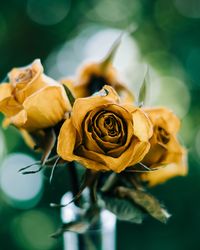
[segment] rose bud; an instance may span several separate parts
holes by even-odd
[[[148,117],[144,111],[129,104],[122,104],[119,97],[114,89],[109,86],[105,86],[101,91],[90,97],[76,99],[72,110],[72,114],[70,118],[66,120],[61,128],[58,139],[57,152],[65,161],[77,161],[87,168],[98,171],[107,171],[111,170],[118,173],[122,171],[129,166],[131,166],[141,161],[148,151],[150,146],[149,139],[152,135],[152,125]]]
[[[181,146],[176,137],[178,131],[180,127],[180,122],[178,118],[171,111],[166,108],[154,108],[150,109],[145,109],[145,111],[148,115],[153,125],[154,134],[150,140],[151,145],[150,149],[148,153],[144,158],[142,162],[147,166],[151,168],[159,168],[159,169],[148,173],[142,174],[142,179],[148,182],[149,185],[152,186],[162,183],[173,177],[178,176],[183,176],[187,174],[186,150]]]
[[[9,83],[4,83],[0,85],[0,112],[3,112],[6,117],[6,122],[3,124],[12,124],[21,129],[24,129],[30,132],[41,129],[53,126],[63,119],[65,112],[70,109],[70,104],[63,87],[61,84],[46,76],[43,72],[43,68],[39,59],[37,59],[30,65],[26,67],[22,68],[16,68],[12,69],[8,75],[9,79]]]

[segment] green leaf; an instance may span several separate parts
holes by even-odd
[[[85,233],[88,229],[92,229],[95,230],[95,226],[98,221],[99,217],[100,209],[99,207],[95,205],[96,206],[91,206],[87,209],[86,209],[82,215],[81,213],[79,219],[76,220],[68,223],[63,224],[61,228],[58,229],[55,233],[51,235],[51,237],[56,238],[57,238],[67,231],[73,232],[81,234]]]
[[[119,220],[127,221],[139,224],[142,223],[143,219],[143,212],[139,209],[130,201],[125,199],[121,199],[113,197],[111,197],[103,195],[102,198],[103,201],[105,205],[104,205],[106,209],[107,209],[116,215]]]
[[[85,221],[81,221],[77,220],[78,221],[74,221],[69,223],[63,224],[61,228],[59,228],[56,232],[51,235],[51,237],[56,238],[57,238],[63,234],[64,232],[68,231],[77,233],[81,234],[86,232],[89,228],[90,226],[89,222]]]
[[[141,106],[146,105],[147,101],[148,92],[149,82],[150,84],[149,75],[149,69],[147,68],[145,76],[139,92],[138,102],[138,106]]]
[[[106,180],[102,187],[101,186],[101,191],[104,192],[109,192],[111,190],[118,180],[118,176],[119,177],[115,172],[111,173],[110,175]]]
[[[122,34],[115,40],[115,41],[112,46],[108,53],[101,63],[102,70],[105,70],[110,63],[112,62],[114,57],[121,42]]]
[[[118,193],[120,197],[128,198],[135,203],[141,207],[153,217],[163,223],[166,223],[170,216],[170,215],[163,207],[160,203],[155,197],[140,190],[134,190],[124,187],[118,187],[117,192]]]
[[[72,107],[73,107],[75,100],[75,98],[70,90],[67,86],[63,84],[63,86],[65,90],[67,96]]]

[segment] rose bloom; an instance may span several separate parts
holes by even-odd
[[[75,101],[70,118],[66,120],[61,128],[58,139],[57,152],[65,161],[76,161],[88,168],[98,171],[100,170],[105,171],[112,170],[116,172],[120,172],[126,168],[140,162],[148,151],[150,146],[149,139],[152,135],[152,124],[144,111],[129,104],[121,104],[119,97],[113,88],[109,86],[105,86],[102,90],[93,96],[86,98],[79,98]]]
[[[16,68],[12,69],[8,75],[9,79],[9,83],[4,83],[0,85],[0,112],[3,112],[6,117],[4,124],[12,124],[19,128],[24,129],[28,131],[33,131],[53,126],[63,119],[65,112],[70,109],[70,105],[63,86],[52,79],[43,74],[43,68],[39,59],[37,59],[29,66],[22,68]]]
[[[145,109],[145,111],[148,115],[153,124],[153,128],[154,132],[152,137],[150,141],[151,145],[150,149],[148,153],[144,158],[142,162],[147,166],[151,168],[158,168],[160,169],[148,173],[142,174],[142,179],[148,182],[150,186],[153,186],[162,183],[171,178],[177,176],[183,176],[187,174],[187,169],[186,150],[181,146],[176,137],[180,127],[180,121],[171,111],[166,108],[152,108],[150,109]]]
[[[60,82],[67,85],[74,93],[77,98],[86,97],[87,97],[102,89],[103,85],[109,85],[113,87],[116,91],[120,97],[123,102],[132,102],[133,104],[134,98],[134,97],[130,90],[122,83],[118,80],[117,72],[114,67],[110,64],[106,65],[106,67],[104,67],[103,63],[91,63],[84,65],[80,70],[78,74],[77,79],[73,80],[68,79],[64,79]]]

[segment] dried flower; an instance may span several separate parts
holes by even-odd
[[[148,153],[143,160],[144,164],[151,168],[161,167],[160,169],[152,172],[143,174],[142,179],[146,181],[152,186],[157,184],[162,183],[171,178],[178,175],[187,175],[186,151],[179,143],[176,137],[179,130],[180,124],[179,120],[171,111],[166,108],[152,108],[150,109],[145,109],[145,111],[148,115],[153,124],[154,130],[153,136],[150,141],[151,147]]]
[[[109,85],[113,87],[116,91],[120,97],[123,102],[129,102],[133,103],[134,99],[134,95],[132,93],[119,79],[117,75],[117,73],[114,67],[110,64],[106,65],[105,67],[103,63],[91,63],[84,65],[80,70],[77,79],[76,78],[73,82],[69,79],[64,79],[60,82],[67,85],[74,91],[76,97],[80,98],[83,97],[87,97],[100,90],[101,90],[104,85]]]
[[[112,170],[115,172],[120,172],[127,167],[135,164],[142,160],[145,155],[148,151],[150,146],[149,139],[152,135],[152,125],[144,111],[129,104],[122,104],[119,97],[113,88],[109,86],[105,86],[102,90],[93,96],[86,98],[77,98],[72,109],[72,114],[70,118],[66,120],[61,129],[58,139],[57,153],[65,160],[70,161],[74,160],[79,162],[87,168],[95,170]]]
[[[1,84],[0,87],[0,112],[3,112],[6,117],[4,124],[13,124],[17,127],[21,129],[25,129],[28,131],[33,131],[53,126],[61,120],[63,119],[65,112],[70,109],[70,104],[64,90],[63,86],[57,82],[43,74],[43,68],[41,64],[39,59],[36,59],[30,66],[22,68],[15,68],[8,74],[10,82]]]

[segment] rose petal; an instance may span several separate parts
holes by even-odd
[[[181,165],[173,163],[170,164],[159,169],[155,171],[147,173],[141,175],[141,177],[143,181],[147,181],[149,186],[151,186],[151,187],[165,182],[170,179],[177,176],[185,176],[187,173],[187,166],[185,165]]]
[[[89,63],[91,64],[87,64],[83,67],[81,69],[78,76],[78,84],[74,86],[75,90],[76,93],[78,97],[86,97],[90,95],[89,90],[90,87],[89,84],[94,84],[96,83],[91,83],[91,78],[95,76],[97,78],[104,79],[104,82],[106,82],[106,84],[111,86],[115,89],[122,100],[124,102],[134,102],[134,96],[130,90],[122,83],[119,82],[117,72],[114,67],[110,64],[108,64],[106,68],[102,67],[102,63]]]
[[[0,85],[0,112],[1,112],[5,113],[3,114],[9,117],[15,115],[21,110],[22,110],[22,106],[13,98],[12,93],[12,87],[11,85],[7,83],[4,83]]]
[[[74,156],[73,153],[76,141],[76,131],[72,123],[72,121],[71,119],[67,119],[62,126],[58,137],[57,150],[58,155],[62,157],[62,159],[66,160],[67,161],[72,161],[74,160]]]
[[[143,163],[148,166],[154,168],[156,164],[162,164],[162,160],[166,158],[165,157],[168,152],[166,148],[161,145],[157,143],[158,144],[155,144],[151,146],[149,151],[142,161],[142,163]]]
[[[24,101],[23,105],[28,117],[27,122],[23,127],[30,131],[43,128],[53,126],[65,117],[64,116],[65,112],[69,110],[70,109],[70,105],[63,88],[60,84],[56,86],[48,86],[44,88],[41,89],[34,94],[30,96]]]
[[[14,124],[15,126],[21,128],[19,127],[24,127],[26,122],[27,122],[27,112],[25,110],[21,110],[21,111],[16,114],[16,115],[9,118],[8,118],[11,124]]]
[[[29,96],[33,94],[33,93],[46,86],[46,84],[43,78],[43,67],[39,59],[36,59],[30,66],[22,68],[15,68],[11,70],[11,71],[8,75],[11,83],[15,89],[15,95],[18,101],[21,103]],[[28,69],[35,71],[37,73],[27,82],[23,83],[18,82],[17,79],[19,75],[27,70]]]
[[[133,118],[134,134],[136,136],[142,141],[148,141],[152,135],[153,133],[153,127],[150,120],[149,119],[145,113],[140,109],[135,109],[134,113],[133,111],[132,114]]]
[[[80,98],[76,99],[75,104],[74,102],[72,117],[73,123],[77,131],[81,131],[82,123],[88,112],[89,112],[100,106],[105,106],[105,108],[107,104],[114,104],[118,103],[119,99],[118,95],[117,94],[112,87],[106,85],[104,88],[106,94],[108,91],[108,94],[104,96],[99,96],[97,95],[86,98]]]
[[[134,164],[139,162],[144,156],[144,155],[149,149],[149,143],[145,142],[140,143],[142,142],[135,141],[133,140],[128,150],[125,150],[121,156],[117,158],[115,158],[108,156],[104,154],[97,153],[93,151],[88,150],[83,147],[81,147],[81,152],[79,149],[79,152],[83,158],[89,159],[94,161],[98,161],[108,169],[118,173],[122,171],[129,166],[131,166],[134,162]],[[85,164],[85,167],[92,168],[92,166],[86,166]]]
[[[87,150],[83,145],[79,147],[76,152],[76,155],[74,155],[74,159],[85,166],[87,168],[92,169],[98,171],[106,171],[110,170],[107,166],[102,157],[100,157],[104,154],[100,154],[96,152],[88,150]]]
[[[162,107],[158,108],[144,109],[146,113],[147,113],[153,124],[157,124],[166,129],[166,131],[170,133],[175,134],[179,131],[180,127],[180,121],[178,118],[173,112],[166,108]]]

